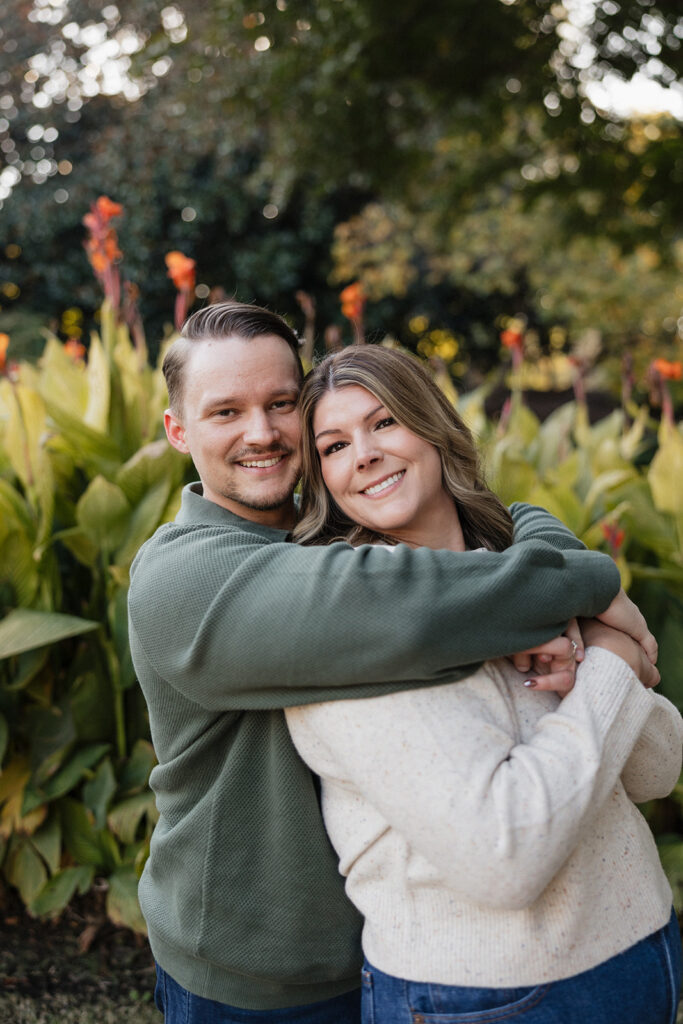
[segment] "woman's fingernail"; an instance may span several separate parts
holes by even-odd
[[[532,688],[536,687],[536,681],[531,679],[527,679],[524,683],[523,685],[528,688]]]
[[[578,648],[575,655],[575,661],[580,662],[584,660],[585,654],[584,650],[580,648]]]

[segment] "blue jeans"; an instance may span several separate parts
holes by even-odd
[[[164,1024],[266,1024],[360,1024],[360,989],[327,1000],[300,1006],[269,1010],[251,1010],[237,1008],[192,994],[177,983],[157,964],[157,980],[154,997],[156,1006],[164,1015]]]
[[[674,1024],[681,986],[681,941],[676,917],[673,913],[668,925],[627,950],[592,969],[564,980],[535,986],[506,989],[466,987],[416,983],[386,975],[366,963],[363,970],[362,1024],[513,1024],[663,1024]]]

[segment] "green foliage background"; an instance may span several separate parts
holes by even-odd
[[[8,368],[0,379],[0,866],[33,914],[58,914],[76,894],[105,879],[110,917],[143,931],[134,890],[156,814],[146,781],[154,761],[145,711],[128,654],[125,607],[129,564],[141,542],[174,513],[191,468],[161,438],[164,387],[157,360],[169,335],[170,291],[163,254],[175,248],[196,259],[201,302],[210,290],[271,306],[305,327],[307,356],[333,326],[349,339],[336,294],[348,281],[360,281],[368,297],[364,327],[369,340],[394,338],[425,357],[482,442],[492,483],[506,500],[537,501],[561,517],[590,546],[613,551],[627,585],[661,642],[662,690],[683,707],[683,463],[681,426],[651,418],[645,373],[653,357],[683,357],[683,139],[678,120],[665,114],[626,118],[593,105],[589,86],[611,72],[627,79],[639,69],[667,87],[683,78],[683,21],[678,0],[599,0],[578,34],[569,8],[551,0],[460,0],[426,5],[413,0],[212,0],[199,4],[134,0],[119,7],[90,0],[24,0],[0,7],[0,332],[11,335]],[[124,204],[119,233],[129,279],[137,283],[150,345],[128,335],[86,271],[81,216],[100,193]],[[522,402],[522,389],[579,384],[600,353],[599,384],[623,395],[623,407],[592,427],[582,399],[565,405],[541,424]],[[683,789],[648,811],[683,910]],[[525,361],[508,380],[514,395],[500,425],[488,415],[494,386],[503,379],[499,334],[512,323],[525,335]],[[71,336],[88,342],[87,362],[70,356],[61,343]],[[111,58],[123,77],[111,88],[104,67]],[[674,407],[682,407],[681,383],[671,382]]]
[[[106,881],[108,913],[113,920],[144,931],[136,897],[137,878],[145,859],[156,812],[147,782],[154,760],[144,705],[135,681],[127,643],[126,597],[130,564],[140,544],[178,509],[182,484],[192,477],[192,467],[159,436],[165,399],[163,380],[105,302],[101,312],[102,333],[91,338],[87,361],[72,357],[57,339],[49,337],[39,364],[21,363],[0,379],[0,598],[0,863],[6,881],[17,888],[31,913],[57,915],[76,893]],[[440,378],[483,445],[492,482],[506,502],[522,500],[543,505],[563,519],[590,547],[605,546],[612,530],[624,529],[623,540],[612,541],[624,582],[642,604],[661,645],[662,690],[683,707],[683,543],[683,431],[664,418],[657,429],[645,407],[631,419],[621,410],[591,428],[583,403],[567,403],[541,425],[515,389],[504,429],[484,414],[485,387],[459,399],[447,378]],[[680,899],[683,895],[683,793],[680,789],[671,800],[653,809],[653,823],[665,844],[662,851]]]

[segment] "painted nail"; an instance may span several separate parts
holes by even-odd
[[[532,688],[536,687],[536,681],[531,679],[527,679],[529,680],[524,681],[524,686],[528,688]]]

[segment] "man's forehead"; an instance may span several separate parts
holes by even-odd
[[[298,377],[296,358],[289,344],[277,335],[268,334],[247,338],[234,335],[223,338],[208,338],[193,342],[186,365],[187,370],[191,376],[193,371],[199,372],[206,367],[219,369],[227,374],[232,370],[236,375],[245,370],[257,369],[266,372],[272,367],[279,372],[290,365]]]

